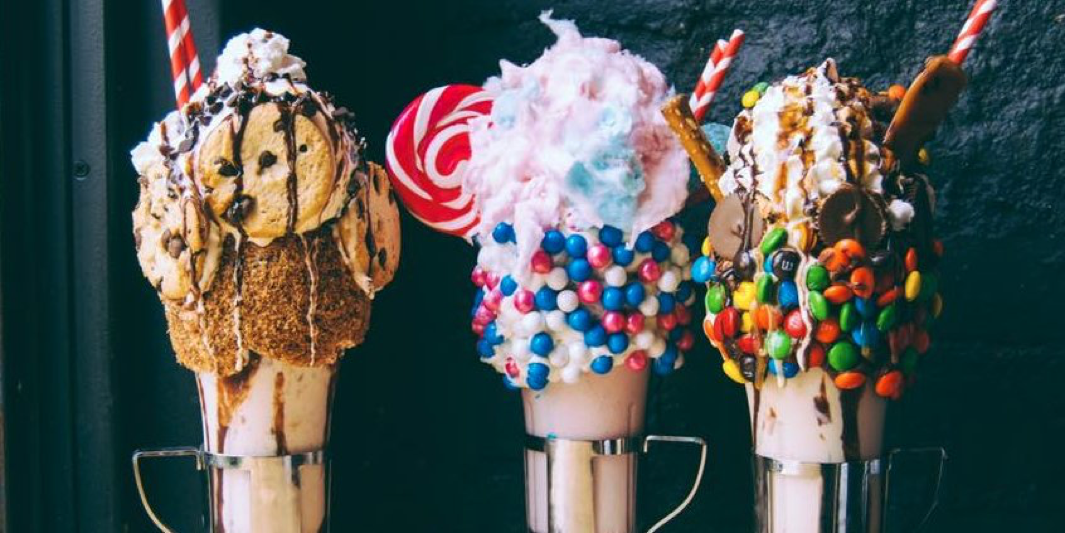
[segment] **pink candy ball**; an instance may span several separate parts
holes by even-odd
[[[503,298],[501,291],[497,289],[493,289],[485,295],[482,301],[483,305],[494,312],[498,312],[500,306]]]
[[[626,358],[625,363],[628,368],[634,371],[640,371],[647,367],[647,355],[645,351],[641,350],[638,350],[633,352]]]
[[[482,304],[477,310],[473,319],[474,323],[484,326],[496,319],[496,314]]]
[[[674,309],[673,315],[674,314],[679,324],[685,326],[690,324],[692,320],[691,313],[687,306],[679,304],[677,304]]]
[[[659,327],[666,330],[674,330],[677,326],[677,320],[675,315],[671,314],[664,314],[657,317],[657,322]]]
[[[475,321],[471,325],[471,330],[479,336],[483,336],[485,329],[485,324],[479,323]]]
[[[625,331],[631,335],[635,335],[643,331],[645,324],[645,317],[640,313],[633,313],[628,316],[626,320]]]
[[[488,272],[485,276],[485,285],[490,289],[494,289],[498,284],[500,280],[499,274],[492,272]]]
[[[665,220],[654,226],[651,230],[652,234],[659,238],[659,239],[667,242],[672,240],[675,234],[675,226],[672,222]]]
[[[534,272],[542,274],[547,274],[553,269],[553,262],[549,254],[541,249],[533,253],[531,260],[531,267]]]
[[[602,291],[602,285],[599,281],[589,280],[580,283],[578,286],[577,294],[580,301],[587,304],[597,303],[601,297]]]
[[[626,321],[624,316],[622,313],[615,311],[607,311],[602,317],[601,322],[607,333],[618,333],[625,329]]]
[[[471,275],[471,281],[478,287],[484,287],[486,280],[486,274],[483,269],[479,265],[472,270]]]
[[[595,268],[603,268],[610,265],[612,261],[612,251],[605,245],[601,244],[597,244],[588,249],[587,254],[587,259],[591,266]]]
[[[683,351],[689,351],[693,347],[694,341],[694,337],[691,331],[685,331],[680,339],[678,340],[677,345],[678,348]]]
[[[530,291],[522,289],[518,291],[514,294],[514,305],[521,313],[530,313],[535,307],[534,294]]]
[[[638,269],[640,279],[645,283],[649,283],[656,282],[661,275],[661,270],[658,264],[651,258],[646,258],[640,265]]]
[[[520,370],[517,364],[513,358],[508,357],[505,363],[505,370],[508,376],[512,378],[517,378],[520,374]]]

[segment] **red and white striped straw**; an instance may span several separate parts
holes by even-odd
[[[179,108],[188,102],[190,94],[195,92],[203,83],[202,74],[191,28],[188,13],[184,0],[161,0],[162,4],[170,58],[171,72],[176,100]]]
[[[697,106],[700,98],[705,92],[706,85],[712,76],[715,65],[720,59],[729,42],[720,38],[714,46],[708,59],[707,63],[698,80],[696,86],[691,95],[689,102],[689,107],[694,110]]]
[[[710,71],[710,76],[702,76],[692,96],[695,103],[692,107],[693,115],[697,122],[701,122],[711,106],[716,93],[720,88],[734,58],[744,43],[745,33],[737,28],[732,34],[730,38],[715,61],[714,53],[710,56],[714,67]],[[715,46],[715,55],[718,50]]]
[[[976,40],[986,25],[997,4],[997,0],[977,0],[962,29],[948,54],[949,59],[959,65],[963,63]]]

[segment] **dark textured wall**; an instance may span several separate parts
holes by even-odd
[[[1065,1],[1006,0],[966,64],[972,85],[931,145],[932,174],[939,193],[938,229],[947,247],[943,286],[947,307],[920,384],[894,408],[888,436],[898,446],[945,444],[951,456],[941,504],[930,531],[1065,531],[1065,469],[1052,450],[1065,431],[1065,401],[1057,386],[1065,370],[1065,327],[1057,307],[1065,298],[1065,178],[1059,161],[1065,151]],[[842,74],[861,77],[874,89],[911,80],[928,54],[945,53],[971,5],[968,0],[594,1],[451,0],[440,2],[225,1],[222,35],[261,25],[291,37],[294,52],[307,60],[312,85],[332,92],[357,115],[374,160],[383,160],[383,141],[394,116],[421,91],[450,82],[478,83],[498,71],[498,58],[528,63],[553,39],[535,19],[541,9],[555,7],[556,16],[576,19],[585,34],[614,38],[659,66],[680,91],[690,91],[710,44],[739,26],[748,32],[747,43],[710,118],[726,122],[739,110],[739,95],[754,83],[795,73],[828,57],[837,58]],[[344,361],[334,420],[334,523],[339,531],[439,532],[444,531],[523,532],[520,402],[476,356],[466,314],[471,287],[466,281],[475,253],[461,241],[433,233],[405,215],[403,262],[395,283],[378,296],[369,340]],[[718,357],[701,341],[680,373],[656,384],[649,427],[655,432],[700,434],[712,442],[709,472],[691,509],[665,531],[747,531],[750,523],[749,442],[744,395],[719,373]],[[200,442],[193,378],[174,364],[162,338],[161,313],[147,284],[136,279],[122,313],[127,337],[118,358],[137,361],[146,374],[125,373],[127,421],[150,412],[162,415],[150,422],[126,422],[125,444],[135,446]],[[651,458],[643,466],[641,509],[647,522],[683,495],[693,457],[682,453]],[[125,112],[117,128],[117,149],[127,149],[167,107],[166,97]],[[194,479],[174,469],[158,491],[173,502],[194,501]],[[130,505],[133,530],[147,528],[137,507]],[[128,175],[129,208],[136,191],[132,170],[117,168]],[[139,42],[161,58],[162,42]],[[131,243],[123,272],[135,273]]]

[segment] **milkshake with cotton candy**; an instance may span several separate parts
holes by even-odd
[[[546,14],[540,18],[556,35],[558,41],[527,67],[501,61],[501,74],[488,80],[480,90],[492,109],[467,120],[468,155],[461,172],[462,193],[471,199],[478,221],[466,235],[480,246],[472,280],[476,287],[471,317],[479,358],[502,374],[506,386],[522,390],[528,435],[543,439],[600,440],[643,436],[647,384],[651,371],[664,376],[680,366],[694,339],[688,330],[695,293],[688,266],[693,247],[672,217],[683,207],[688,190],[688,158],[659,111],[670,90],[661,72],[647,61],[621,48],[615,40],[583,37],[573,22],[552,19]],[[527,451],[528,525],[531,531],[631,532],[634,528],[635,459],[633,455],[593,457],[559,454],[549,466],[542,449]],[[418,123],[413,117],[445,116],[437,109],[449,94],[438,89],[424,95],[419,109],[408,107],[392,132],[398,143],[409,119],[415,139],[437,127]],[[390,169],[403,199],[403,182],[413,183],[411,171],[390,159]],[[432,218],[407,202],[418,218]],[[430,98],[438,107],[425,108]]]
[[[399,257],[398,213],[384,169],[362,159],[363,143],[347,110],[336,106],[331,97],[308,87],[302,60],[288,53],[288,39],[267,30],[234,36],[217,61],[218,69],[185,106],[154,125],[148,138],[131,152],[142,192],[132,216],[137,253],[144,275],[157,291],[165,310],[170,336],[179,363],[196,373],[204,428],[204,451],[211,457],[241,456],[244,465],[212,471],[212,529],[229,532],[316,532],[325,528],[328,492],[324,461],[313,461],[293,468],[271,459],[307,454],[323,456],[329,433],[329,414],[338,364],[345,350],[362,342],[369,324],[371,298],[392,279]],[[207,460],[212,467],[237,460]]]

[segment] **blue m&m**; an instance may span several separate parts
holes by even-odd
[[[595,358],[590,364],[591,370],[597,374],[606,374],[610,372],[613,366],[613,357],[603,355]]]
[[[566,238],[559,230],[551,229],[546,232],[541,242],[541,248],[546,252],[552,255],[560,253],[565,248]]]
[[[713,280],[716,270],[716,262],[705,256],[700,256],[693,264],[691,268],[692,276],[692,280],[697,283],[706,283]]]
[[[571,257],[582,258],[587,254],[587,241],[581,234],[573,234],[566,238],[565,245],[565,250]]]
[[[610,247],[615,247],[620,245],[623,238],[623,234],[621,230],[613,226],[605,225],[599,232],[599,238],[602,243]]]
[[[534,353],[541,356],[548,356],[554,347],[554,342],[550,335],[544,332],[540,332],[533,336],[530,342],[530,350]],[[530,364],[530,369],[533,367]]]
[[[777,296],[779,305],[784,309],[790,309],[799,305],[799,298],[797,286],[795,282],[791,280],[785,280],[779,286]]]
[[[509,224],[505,222],[499,222],[492,231],[492,236],[495,241],[500,244],[515,241],[515,235],[513,227]]]

